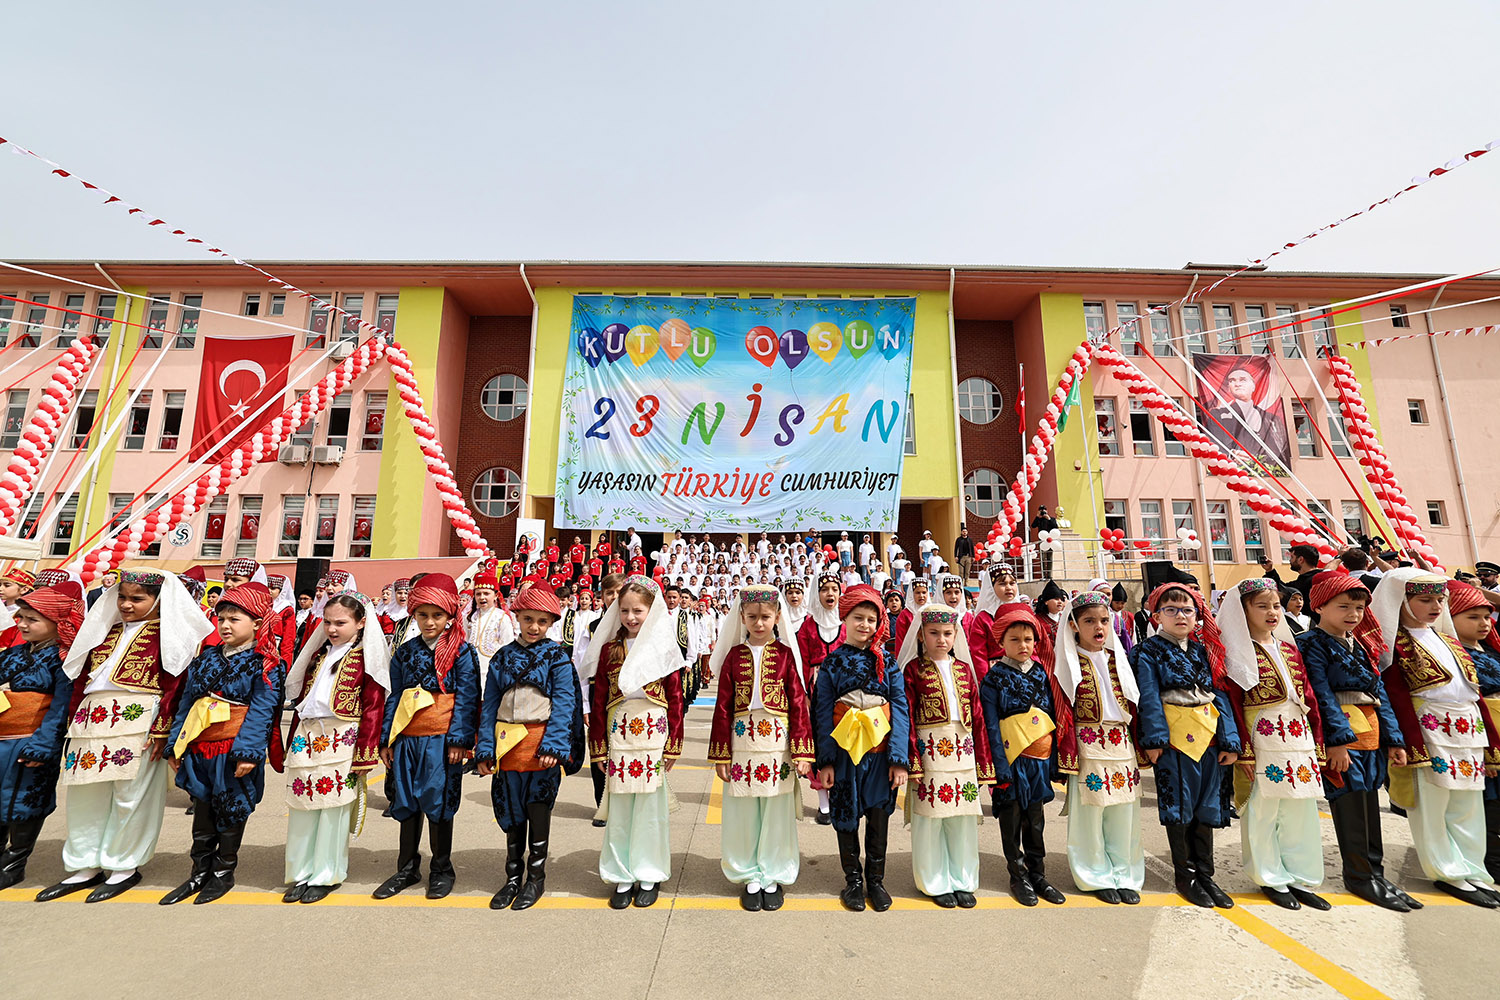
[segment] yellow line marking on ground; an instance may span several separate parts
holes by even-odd
[[[723,782],[715,775],[713,779],[706,811],[705,825],[722,825],[722,818]]]
[[[1388,996],[1257,916],[1240,907],[1228,910],[1217,910],[1220,915],[1352,1000],[1391,1000]]]

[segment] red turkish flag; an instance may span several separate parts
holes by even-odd
[[[209,517],[207,524],[206,535],[207,539],[222,540],[224,536],[226,517],[222,514],[216,514]]]
[[[290,335],[262,338],[205,337],[190,458],[196,460],[212,451],[216,461],[251,437],[265,424],[281,412],[294,337]],[[270,453],[263,460],[274,461],[277,455]],[[271,405],[261,409],[270,400]]]
[[[241,539],[246,540],[253,540],[258,539],[259,524],[260,520],[259,514],[249,513],[242,515],[242,520],[240,534]]]

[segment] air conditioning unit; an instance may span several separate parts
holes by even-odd
[[[278,451],[278,461],[283,464],[294,465],[307,464],[309,457],[309,448],[304,445],[283,445]]]
[[[330,357],[334,360],[344,360],[351,356],[355,349],[355,343],[350,341],[341,340],[333,344]]]
[[[313,463],[324,465],[339,465],[344,457],[344,448],[339,446],[321,446],[313,449]]]

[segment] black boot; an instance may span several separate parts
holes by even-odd
[[[1052,885],[1045,877],[1044,810],[1042,803],[1034,803],[1021,813],[1020,837],[1030,886],[1039,898],[1055,905],[1062,905],[1066,898],[1062,892]]]
[[[866,813],[865,856],[865,870],[866,888],[871,908],[877,912],[884,912],[892,906],[892,899],[883,882],[886,860],[889,816],[882,810],[876,809]]]
[[[418,813],[400,823],[400,834],[397,872],[380,885],[371,895],[376,899],[387,899],[421,882],[420,869],[421,856],[419,851],[423,820],[422,814]]]
[[[439,899],[446,897],[452,890],[455,879],[455,872],[451,860],[453,820],[444,821],[429,821],[429,844],[432,853],[426,898]]]
[[[1215,907],[1228,909],[1234,906],[1233,900],[1212,880],[1215,869],[1213,855],[1213,828],[1200,821],[1196,821],[1188,826],[1188,842],[1192,855],[1196,882],[1211,898]]]
[[[209,903],[224,896],[235,885],[234,876],[238,860],[238,854],[245,827],[241,824],[236,828],[219,833],[212,866],[201,890],[194,899],[195,904]],[[205,811],[205,804],[199,803],[199,812]]]
[[[995,804],[995,809],[1001,832],[1003,853],[1005,857],[1010,880],[1010,887],[1013,897],[1022,905],[1030,907],[1038,905],[1038,895],[1031,885],[1021,842],[1021,808],[1014,800]]]
[[[1486,850],[1484,858],[1484,864],[1492,882],[1500,884],[1500,799],[1485,801],[1486,833]]]
[[[840,901],[845,908],[852,911],[862,911],[866,908],[863,873],[859,840],[857,832],[836,831],[841,866],[846,879],[846,887],[840,894]]]
[[[1378,806],[1371,807],[1376,797],[1373,793],[1348,792],[1328,801],[1342,860],[1344,885],[1351,893],[1376,905],[1398,912],[1407,912],[1411,909],[1383,879],[1383,846],[1377,825],[1372,839],[1369,823],[1372,812],[1378,825]]]
[[[529,851],[526,882],[512,906],[512,910],[522,910],[532,907],[545,893],[545,870],[549,846],[551,809],[547,803],[533,803],[528,805]]]
[[[526,835],[525,825],[519,825],[506,832],[507,842],[507,853],[505,865],[506,880],[504,886],[491,898],[490,909],[506,909],[512,904],[521,889]]]
[[[1170,824],[1165,826],[1168,838],[1174,871],[1175,886],[1180,895],[1194,905],[1206,908],[1214,908],[1214,900],[1197,881],[1192,849],[1189,842],[1188,825]]]
[[[24,879],[27,861],[33,850],[43,824],[45,816],[29,820],[14,821],[8,828],[9,846],[0,856],[0,889],[8,888],[17,884]]]
[[[187,880],[159,900],[160,905],[173,905],[195,895],[202,889],[211,868],[219,836],[213,820],[212,811],[206,803],[195,802],[195,809],[193,817],[190,853],[192,864],[191,874]]]

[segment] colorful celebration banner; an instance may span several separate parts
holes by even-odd
[[[558,527],[720,531],[813,529],[893,530],[897,517],[911,372],[915,298],[781,299],[588,295],[575,297],[560,430],[556,517]]]

